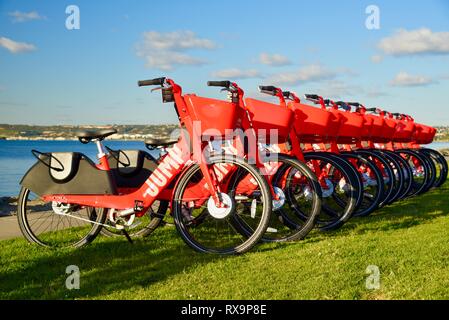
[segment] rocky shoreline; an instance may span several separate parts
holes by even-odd
[[[16,215],[17,207],[17,197],[0,197],[0,217],[5,216],[7,216]]]

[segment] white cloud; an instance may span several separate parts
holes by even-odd
[[[381,63],[383,60],[383,56],[379,55],[374,55],[371,57],[371,61],[376,64]]]
[[[342,81],[338,80],[327,80],[320,84],[319,88],[312,89],[313,93],[317,94],[326,98],[339,99],[345,99],[348,97],[352,97],[357,95],[361,95],[363,91],[361,87],[352,85]]]
[[[12,21],[15,22],[24,22],[34,20],[42,20],[47,18],[45,16],[41,16],[38,12],[34,11],[30,12],[25,12],[15,11],[13,12],[9,12],[8,15],[12,17]]]
[[[17,53],[33,51],[37,49],[34,45],[28,43],[22,42],[17,42],[8,38],[4,37],[0,37],[0,46],[3,47],[12,53]]]
[[[326,98],[330,98],[334,100],[355,101],[363,103],[364,98],[375,98],[387,96],[388,94],[378,87],[377,86],[363,87],[357,84],[348,83],[345,81],[334,79],[332,80],[327,80],[319,83],[319,86],[315,87],[311,87],[308,89],[309,93],[313,93],[317,94]]]
[[[196,48],[211,49],[215,48],[217,46],[211,40],[207,39],[197,38],[194,32],[186,30],[188,31],[176,31],[172,32],[164,33],[153,31],[144,32],[144,45],[151,49],[180,51],[183,50]]]
[[[411,75],[406,72],[399,72],[395,77],[390,83],[391,85],[396,86],[425,86],[433,83],[434,81],[430,78],[425,76],[419,75]]]
[[[208,39],[198,38],[193,31],[178,31],[163,33],[153,31],[144,32],[143,39],[136,47],[136,54],[141,57],[146,61],[146,66],[166,71],[171,70],[180,65],[201,65],[206,63],[206,61],[189,55],[183,52],[193,49],[201,49],[210,50],[216,48],[215,43]]]
[[[283,66],[290,65],[291,61],[285,56],[279,54],[275,54],[261,53],[259,58],[259,62],[266,65],[275,66]]]
[[[317,81],[326,80],[332,79],[336,77],[336,73],[333,71],[326,68],[321,65],[317,64],[313,64],[304,67],[295,72],[278,73],[271,76],[271,80],[274,84],[295,85],[301,83]]]
[[[235,68],[230,68],[232,69],[228,69],[217,71],[213,73],[212,74],[213,77],[225,79],[240,79],[257,78],[261,78],[262,76],[257,70],[251,69],[247,70],[243,70]]]
[[[404,29],[400,29],[392,36],[384,38],[379,42],[378,46],[384,53],[396,56],[427,54],[449,54],[449,32],[434,32],[427,28],[418,29],[409,31]]]

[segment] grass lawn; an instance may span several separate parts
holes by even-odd
[[[85,248],[51,251],[29,244],[23,239],[0,241],[0,299],[231,299],[449,299],[449,182],[439,189],[380,210],[370,217],[353,219],[340,230],[329,233],[312,232],[304,241],[287,244],[263,244],[244,256],[222,257],[196,253],[185,245],[177,235],[174,227],[162,227],[147,239],[128,244],[124,238],[112,239],[101,237]],[[77,265],[81,271],[80,290],[68,290],[65,286],[67,265]],[[367,290],[365,284],[368,275],[366,269],[368,265],[377,265],[380,270],[380,290]]]

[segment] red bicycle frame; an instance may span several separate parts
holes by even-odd
[[[181,127],[186,129],[179,140],[162,160],[156,169],[139,189],[127,194],[107,195],[102,194],[94,195],[47,195],[43,196],[43,201],[51,201],[74,204],[85,206],[121,209],[133,209],[134,211],[145,212],[154,202],[157,198],[167,198],[167,194],[162,194],[171,182],[188,166],[194,162],[198,163],[203,174],[205,183],[195,186],[195,192],[197,195],[199,191],[206,199],[210,194],[213,198],[217,206],[224,206],[219,197],[220,189],[218,185],[219,181],[216,174],[216,169],[213,170],[208,164],[202,151],[207,146],[201,140],[201,133],[193,123],[202,120],[200,116],[192,109],[191,105],[187,104],[182,93],[182,88],[170,79],[164,79],[171,89],[174,99],[175,107],[179,117]],[[109,170],[109,166],[107,162],[107,155],[102,155],[98,169],[101,170]],[[185,137],[187,132],[189,137]],[[188,142],[193,141],[192,145]],[[190,136],[192,140],[188,139]]]

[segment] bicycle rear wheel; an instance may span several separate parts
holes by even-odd
[[[86,245],[93,241],[100,231],[105,220],[104,208],[81,207],[76,205],[69,205],[53,202],[46,202],[40,197],[27,188],[22,187],[19,195],[18,204],[18,220],[19,226],[23,234],[28,241],[44,247],[53,248],[76,247],[81,247]]]
[[[395,201],[398,201],[403,199],[406,198],[410,191],[412,187],[413,179],[413,174],[412,170],[406,161],[400,156],[394,152],[389,150],[384,150],[381,152],[386,153],[398,163],[398,168],[400,168],[402,175],[397,174],[397,177],[402,177],[403,182],[401,191],[395,196]],[[396,179],[396,174],[395,177]]]
[[[371,162],[375,164],[380,171],[382,175],[382,180],[384,187],[384,192],[381,200],[379,204],[379,208],[385,206],[393,195],[394,188],[394,183],[395,179],[393,170],[388,162],[384,156],[380,153],[374,152],[373,150],[365,149],[359,149],[354,152],[363,156]]]
[[[423,148],[419,150],[421,152],[429,155],[432,160],[435,164],[437,172],[436,171],[437,174],[436,179],[433,186],[436,187],[440,187],[447,180],[448,174],[448,164],[445,158],[442,154],[435,150],[427,148]]]
[[[363,197],[362,203],[358,206],[353,215],[356,216],[367,216],[377,209],[382,199],[384,191],[384,187],[382,174],[375,164],[371,163],[368,158],[353,152],[343,152],[342,156],[346,158],[355,168],[363,183]]]
[[[267,230],[261,240],[265,242],[282,242],[302,239],[313,229],[316,219],[320,213],[321,209],[320,187],[316,177],[310,169],[303,163],[289,156],[278,154],[276,161],[265,163],[271,168],[278,168],[272,177],[267,177],[271,182],[274,191],[279,199],[273,201],[273,210]],[[241,232],[247,236],[251,234],[251,230],[247,230],[245,224],[241,224],[237,222],[237,226]]]
[[[125,228],[126,231],[131,238],[147,237],[157,229],[161,225],[165,215],[168,208],[168,201],[164,201],[156,200],[146,214],[139,218],[136,218],[137,221],[131,226]],[[101,234],[108,237],[123,236],[123,232],[111,225],[111,223],[108,219],[105,226],[101,230]]]
[[[318,178],[321,187],[322,199],[322,210],[316,222],[317,227],[323,231],[333,230],[341,227],[347,221],[348,221],[356,209],[361,190],[357,188],[360,182],[358,178],[353,175],[353,171],[348,168],[349,165],[342,161],[340,161],[334,156],[324,152],[306,152],[304,156],[306,163],[312,170]]]
[[[395,202],[403,194],[404,184],[405,183],[403,170],[401,170],[401,166],[397,159],[392,155],[390,151],[386,150],[372,150],[385,158],[393,173],[393,181],[392,185],[393,191],[391,195],[386,202],[387,205]]]
[[[412,177],[413,179],[412,186],[408,195],[409,196],[419,195],[424,192],[428,184],[430,177],[430,169],[428,166],[427,162],[422,155],[412,150],[406,149],[402,149],[394,151],[399,155],[405,160],[412,170]]]

